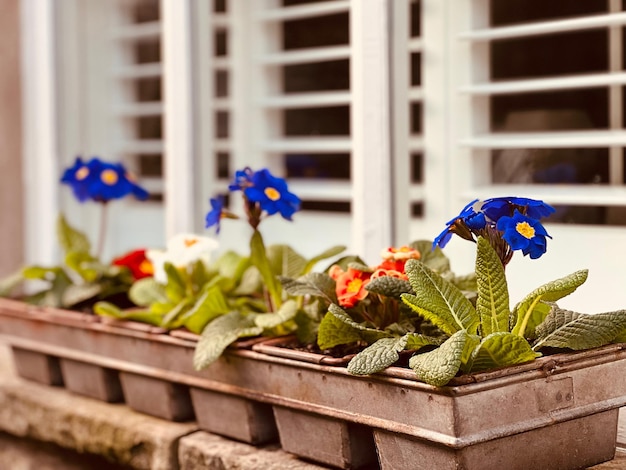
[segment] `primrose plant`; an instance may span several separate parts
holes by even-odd
[[[57,234],[64,261],[60,266],[46,267],[37,265],[24,267],[19,272],[0,282],[0,295],[10,295],[19,285],[28,281],[38,281],[38,285],[44,286],[25,296],[25,301],[41,305],[79,309],[85,308],[89,309],[94,302],[101,299],[114,299],[121,304],[126,304],[125,295],[135,280],[152,274],[151,264],[145,259],[145,250],[140,249],[114,259],[110,264],[101,261],[106,229],[106,208],[109,202],[131,195],[140,200],[146,200],[149,195],[147,191],[137,184],[133,175],[120,163],[110,163],[95,157],[87,161],[78,156],[72,166],[65,170],[60,181],[70,187],[78,202],[95,202],[101,206],[101,219],[99,239],[96,251],[92,254],[92,246],[87,236],[70,225],[61,213],[57,222]]]
[[[477,248],[475,271],[477,286],[477,296],[474,304],[453,284],[418,260],[407,260],[406,273],[414,292],[402,294],[402,301],[417,314],[430,322],[444,332],[445,340],[437,347],[419,351],[408,362],[420,380],[436,386],[443,386],[460,373],[469,373],[527,362],[552,350],[583,350],[622,340],[626,326],[626,314],[624,310],[590,315],[573,312],[558,307],[555,302],[576,290],[587,278],[587,270],[581,270],[538,287],[510,310],[505,267],[516,250],[535,259],[546,253],[548,233],[540,221],[554,212],[554,208],[541,201],[515,197],[498,197],[468,204],[457,217],[448,222],[443,232],[434,240],[433,248],[438,249],[445,246],[453,234],[475,243]],[[404,337],[394,343],[384,344],[375,343],[355,357],[349,365],[349,370],[356,374],[369,374],[392,364],[398,356],[396,352],[405,348],[407,341]]]

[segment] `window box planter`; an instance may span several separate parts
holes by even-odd
[[[357,467],[363,463],[362,456],[374,456],[374,443],[381,469],[409,468],[439,469],[516,468],[568,469],[587,467],[613,458],[617,431],[618,408],[626,404],[626,377],[622,372],[626,363],[626,345],[617,344],[582,352],[545,357],[531,363],[480,374],[462,376],[446,387],[435,387],[416,381],[412,370],[392,367],[380,374],[366,377],[349,375],[345,367],[313,362],[294,359],[273,355],[272,348],[283,349],[273,344],[258,343],[251,349],[231,349],[203,372],[194,371],[192,364],[195,341],[160,332],[131,329],[127,325],[59,316],[56,311],[29,307],[19,302],[0,299],[0,338],[19,350],[91,364],[119,372],[121,376],[131,374],[162,380],[190,391],[196,419],[207,411],[194,400],[195,390],[207,391],[208,399],[225,396],[236,402],[264,405],[259,422],[268,423],[267,405],[274,407],[279,432],[285,429],[283,417],[299,424],[300,432],[281,432],[281,441],[286,449],[309,459],[343,468]],[[264,430],[250,431],[248,422],[243,425],[247,433],[237,439],[250,441],[272,434]],[[225,414],[216,423],[239,416],[249,420],[249,414],[226,410],[226,401],[217,401]],[[298,434],[307,440],[303,443],[293,443],[289,440]],[[311,426],[322,423],[323,430],[318,432]]]

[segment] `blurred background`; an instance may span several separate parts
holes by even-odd
[[[95,238],[100,208],[76,202],[58,179],[78,155],[123,161],[151,193],[149,202],[126,200],[112,202],[105,258],[139,247],[161,247],[169,236],[182,231],[203,233],[209,197],[226,193],[229,180],[236,169],[266,167],[289,180],[290,189],[303,199],[303,208],[290,223],[275,217],[260,226],[268,242],[286,242],[308,257],[338,243],[376,264],[380,249],[420,239],[433,239],[466,203],[476,198],[513,195],[542,199],[559,209],[545,225],[552,236],[545,256],[533,261],[518,254],[508,268],[512,304],[536,286],[583,268],[591,269],[588,283],[562,304],[590,313],[626,307],[626,215],[625,44],[626,8],[621,0],[273,0],[1,0],[0,17],[0,275],[8,274],[24,263],[53,263],[59,256],[54,225],[59,211],[75,226]],[[219,238],[222,247],[246,252],[249,235],[245,224],[225,220]],[[474,245],[458,238],[445,247],[458,274],[473,270]],[[240,213],[239,200],[230,199],[231,210]]]

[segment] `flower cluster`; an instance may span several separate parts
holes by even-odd
[[[495,197],[484,201],[474,200],[464,207],[458,216],[447,222],[446,227],[434,240],[433,247],[445,247],[452,235],[456,234],[465,239],[475,241],[477,237],[482,236],[488,240],[495,250],[504,266],[510,261],[514,251],[521,250],[524,255],[528,255],[533,259],[541,257],[546,251],[547,246],[546,237],[551,238],[539,220],[554,213],[555,209],[542,201],[519,197]]]
[[[154,272],[154,268],[152,262],[147,258],[145,249],[136,249],[112,260],[112,265],[126,267],[132,275],[134,280],[137,280],[153,276]]]
[[[244,199],[244,207],[249,223],[253,229],[256,229],[261,221],[264,212],[268,215],[279,213],[284,219],[291,220],[294,213],[300,209],[301,200],[294,194],[289,192],[286,181],[281,178],[273,176],[268,169],[262,169],[256,172],[247,167],[242,170],[237,171],[233,180],[229,186],[229,192],[242,191]],[[223,218],[236,218],[238,217],[225,209],[225,199],[222,195],[210,200],[212,210],[205,216],[206,228],[215,227],[217,234],[220,230],[220,223]]]
[[[73,166],[65,170],[61,182],[69,185],[80,202],[91,200],[104,203],[114,199],[119,199],[131,194],[138,199],[143,200],[148,199],[149,193],[135,182],[135,177],[120,163],[108,163],[95,157],[85,163],[80,157],[77,157]]]
[[[165,268],[165,263],[170,263],[179,270],[186,271],[191,265],[197,261],[202,261],[205,265],[209,264],[211,254],[218,248],[218,242],[210,238],[192,234],[180,233],[168,240],[166,250],[157,250],[155,249],[146,251],[146,257],[153,267],[155,281],[166,284],[168,280]]]

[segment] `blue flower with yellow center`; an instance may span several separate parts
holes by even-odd
[[[225,197],[220,195],[216,198],[211,198],[210,201],[211,206],[211,210],[207,213],[205,221],[206,223],[205,228],[216,227],[216,234],[219,234],[220,230],[220,222],[224,215]]]
[[[149,193],[137,184],[133,175],[127,171],[121,163],[108,163],[94,157],[86,163],[78,156],[73,166],[65,170],[61,182],[69,185],[79,201],[93,200],[99,202],[107,202],[113,199],[119,199],[131,194],[141,200],[148,199]]]
[[[554,208],[548,204],[540,200],[520,197],[497,197],[485,200],[482,206],[482,210],[488,219],[496,223],[501,217],[513,215],[514,211],[518,210],[529,217],[537,220],[550,215],[555,212]]]
[[[444,248],[454,233],[466,239],[473,240],[472,232],[483,229],[486,225],[485,215],[481,210],[481,204],[477,198],[463,208],[459,215],[447,222],[446,227],[433,241],[433,249],[437,246]]]
[[[278,212],[287,220],[291,220],[292,215],[300,209],[301,201],[296,195],[288,191],[287,183],[284,179],[274,176],[266,169],[262,169],[253,174],[250,181],[251,185],[244,188],[244,193],[248,201],[259,204],[261,210],[266,211],[268,215],[272,215]]]
[[[530,259],[536,259],[542,256],[546,251],[546,237],[551,238],[541,223],[534,218],[523,215],[520,211],[516,209],[512,217],[506,216],[501,216],[497,223],[497,229],[502,232],[502,237],[509,245],[514,250],[521,250],[524,255],[530,255]]]
[[[234,191],[243,190],[247,187],[249,187],[252,183],[253,172],[248,166],[242,170],[237,170],[233,179],[228,188],[230,192]]]

